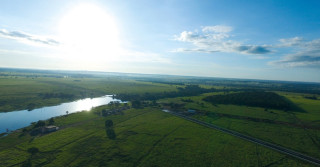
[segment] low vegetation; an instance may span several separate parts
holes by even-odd
[[[153,108],[137,109],[131,109],[124,111],[124,115],[113,115],[101,118],[98,113],[105,107],[99,107],[90,112],[86,112],[71,114],[66,117],[60,117],[55,119],[55,124],[59,124],[63,129],[49,134],[38,136],[30,136],[28,135],[20,136],[20,132],[15,132],[4,138],[0,138],[0,166],[79,166],[193,166],[269,166],[273,165],[282,166],[309,166],[309,164],[302,162],[261,146],[237,138],[184,120]],[[112,137],[107,134],[106,130],[111,128],[115,131],[116,137]]]

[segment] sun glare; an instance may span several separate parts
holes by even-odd
[[[102,61],[115,56],[120,49],[120,42],[118,36],[118,30],[114,18],[103,10],[103,9],[95,5],[91,4],[82,4],[77,6],[68,12],[62,19],[59,26],[59,30],[60,38],[63,43],[63,49],[67,57],[66,58],[83,61]]]

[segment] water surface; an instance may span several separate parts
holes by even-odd
[[[0,133],[6,132],[7,130],[11,131],[25,127],[30,125],[30,123],[35,122],[39,120],[45,120],[50,118],[53,117],[64,115],[65,115],[67,110],[69,114],[72,113],[86,110],[87,111],[94,107],[95,107],[107,104],[111,102],[112,101],[119,101],[120,103],[120,100],[114,99],[113,100],[112,95],[106,95],[101,97],[95,98],[89,98],[73,101],[74,102],[63,103],[59,105],[55,106],[44,107],[30,111],[26,110],[14,111],[10,112],[0,113]]]

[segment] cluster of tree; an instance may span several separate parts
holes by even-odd
[[[40,120],[34,124],[34,128],[42,127],[46,125],[46,122],[42,120]],[[48,121],[48,125],[53,125],[54,123],[54,118],[50,118]]]
[[[32,164],[31,159],[27,159],[26,161],[22,163],[21,167],[32,167]]]
[[[193,102],[193,99],[192,101],[189,97],[189,99],[181,99],[182,102]]]
[[[111,101],[108,105],[112,107],[110,108],[118,108],[120,106],[120,102],[118,101]]]
[[[135,100],[131,101],[131,104],[132,108],[142,108],[150,106],[155,107],[159,106],[157,102],[155,101],[157,100],[146,101]]]
[[[301,93],[305,93],[316,94],[320,95],[320,88],[319,90],[320,84],[318,83],[297,82],[285,81],[275,81],[265,80],[243,79],[229,79],[223,78],[201,77],[185,77],[169,76],[155,77],[149,76],[151,77],[139,78],[134,78],[134,79],[142,81],[158,83],[170,84],[175,85],[194,84],[211,85],[217,86],[228,87],[226,90],[232,91],[234,88],[238,89],[242,89],[243,92],[249,89],[253,89],[263,91],[281,91]],[[223,91],[220,89],[216,91]]]
[[[225,95],[216,95],[205,97],[203,100],[210,102],[214,104],[225,104],[244,105],[248,106],[259,107],[277,109],[286,110],[284,111],[291,110],[296,110],[296,111],[300,110],[300,109],[287,99],[277,94],[272,92],[254,91],[252,92],[245,92],[233,93]]]
[[[27,106],[27,110],[30,111],[36,108],[36,104],[34,103],[29,103]]]
[[[116,137],[115,130],[114,132],[113,125],[113,121],[111,120],[106,120],[105,122],[106,134],[109,139],[114,140]]]
[[[195,96],[203,93],[214,92],[216,89],[213,88],[209,89],[202,88],[197,85],[188,85],[183,88],[182,87],[178,88],[178,91],[169,92],[153,93],[135,94],[120,94],[115,97],[124,101],[132,101],[130,102],[136,101],[140,101],[147,100],[151,101],[160,99],[165,98],[170,98],[188,96]]]
[[[305,96],[304,98],[313,100],[317,100],[318,98],[315,96]]]
[[[39,149],[35,147],[32,147],[27,150],[31,155],[33,155],[39,152]]]
[[[101,110],[101,115],[104,116],[108,116],[108,114],[109,110],[105,109]]]
[[[54,118],[50,118],[48,122],[46,123],[45,121],[41,120],[37,121],[39,122],[34,123],[34,125],[29,134],[32,136],[35,136],[41,133],[41,128],[45,126],[47,125],[45,124],[52,125],[54,124]],[[23,129],[23,132],[27,132],[28,131],[27,129]]]
[[[39,95],[39,96],[45,99],[54,98],[68,99],[72,99],[76,96],[72,94],[62,93],[42,93],[40,94]]]
[[[163,84],[174,85],[185,85],[185,83],[177,82],[168,82],[162,81],[156,80],[158,81],[154,80],[156,81],[152,81],[150,82]]]
[[[30,158],[23,162],[21,166],[22,167],[32,167],[32,160],[31,162],[32,157],[38,153],[39,151],[39,149],[35,147],[32,147],[28,149],[27,152],[29,152],[31,154]]]
[[[46,124],[46,122],[42,120],[39,120],[39,121],[35,123],[33,127],[29,133],[31,136],[35,136],[40,134],[41,132],[41,128],[45,126]]]
[[[141,108],[142,106],[142,105],[141,101],[137,100],[133,100],[132,102],[131,100],[131,104],[133,108]]]
[[[45,126],[46,122],[45,124],[45,121],[39,120],[34,126],[34,128],[42,127]]]
[[[167,105],[170,106],[170,108],[175,109],[182,109],[185,105],[186,104],[174,103],[172,102]]]

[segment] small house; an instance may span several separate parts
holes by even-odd
[[[56,131],[60,128],[59,127],[51,125],[50,126],[46,126],[42,128],[42,133],[48,133]]]

